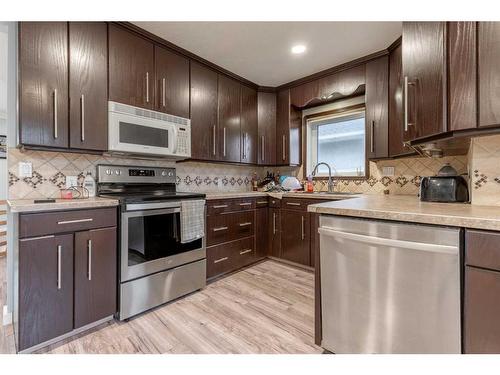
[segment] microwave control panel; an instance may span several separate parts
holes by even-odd
[[[177,129],[177,143],[176,154],[179,155],[187,156],[191,156],[191,146],[190,127],[188,126],[178,126]]]

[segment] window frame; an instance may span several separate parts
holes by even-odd
[[[303,179],[307,178],[309,160],[308,159],[309,140],[308,138],[309,134],[308,123],[312,120],[319,120],[320,118],[327,117],[334,115],[340,115],[358,112],[365,111],[365,120],[366,118],[366,107],[365,103],[358,104],[312,114],[304,116],[303,120],[304,128],[304,135],[305,145],[303,155],[304,164],[303,165]],[[366,180],[370,177],[368,153],[367,142],[367,138],[366,119],[365,122],[365,171],[364,175],[358,176],[332,176],[332,179],[337,180]],[[312,180],[328,180],[328,176],[315,176]]]

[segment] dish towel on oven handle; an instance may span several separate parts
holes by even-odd
[[[181,243],[187,243],[204,237],[205,233],[205,200],[182,200],[181,205],[180,219],[181,225]]]

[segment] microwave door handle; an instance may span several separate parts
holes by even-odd
[[[176,154],[178,146],[178,133],[177,126],[173,126],[172,129],[172,153],[175,154]]]

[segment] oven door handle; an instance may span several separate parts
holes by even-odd
[[[136,217],[157,215],[170,214],[180,213],[180,208],[168,208],[164,209],[149,209],[137,210],[125,212],[122,213],[122,218],[125,219]]]
[[[160,209],[174,210],[170,213],[180,212],[181,208],[179,202],[174,203],[164,202],[158,203],[138,203],[126,204],[125,209],[126,212],[133,211],[148,212],[162,210]]]

